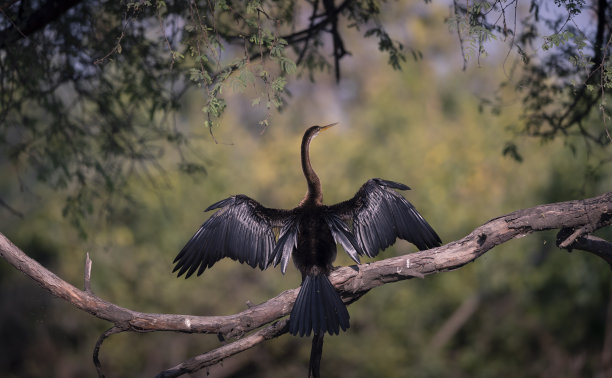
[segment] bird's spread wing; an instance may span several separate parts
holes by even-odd
[[[275,245],[274,228],[280,226],[285,215],[283,210],[270,209],[261,205],[256,201],[244,195],[237,195],[212,204],[206,211],[218,209],[198,230],[183,248],[174,260],[175,265],[173,272],[178,271],[178,277],[185,273],[187,278],[197,271],[197,276],[221,259],[227,257],[260,269],[266,269],[272,261],[272,255]]]
[[[329,211],[348,222],[352,221],[354,235],[364,254],[370,257],[376,256],[379,252],[394,243],[397,237],[408,241],[416,245],[421,250],[432,248],[441,245],[441,240],[433,229],[417,211],[409,201],[392,189],[409,190],[408,186],[395,182],[378,179],[369,179],[360,189],[353,198],[329,207]]]

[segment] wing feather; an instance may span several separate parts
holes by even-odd
[[[275,266],[281,263],[281,272],[285,274],[288,263],[294,248],[297,246],[298,227],[299,223],[296,217],[290,217],[282,228],[277,242],[271,256],[271,261],[273,261]]]
[[[404,184],[375,178],[368,180],[360,189],[352,199],[329,207],[330,212],[347,222],[352,221],[354,236],[361,250],[359,254],[364,254],[369,257],[374,257],[382,250],[393,244],[398,237],[414,244],[421,250],[435,247],[440,245],[441,241],[438,235],[422,216],[418,212],[411,203],[393,189],[402,190],[409,190],[410,188]]]
[[[336,215],[332,213],[325,214],[325,220],[329,227],[336,243],[340,243],[349,256],[357,263],[360,264],[359,256],[363,254],[360,245],[357,241],[344,222]]]
[[[198,230],[182,249],[174,260],[175,265],[173,272],[178,271],[178,276],[185,274],[186,279],[197,271],[198,276],[221,259],[227,257],[260,269],[266,269],[272,261],[272,254],[275,244],[274,228],[282,224],[286,216],[285,211],[266,208],[253,199],[243,195],[236,195],[220,201],[208,207],[206,211],[218,209]]]

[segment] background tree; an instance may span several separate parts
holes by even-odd
[[[169,275],[169,262],[202,219],[198,210],[233,192],[245,192],[269,204],[290,207],[304,194],[293,162],[297,140],[307,124],[340,121],[343,126],[335,140],[320,140],[319,155],[331,160],[315,161],[331,201],[351,195],[364,178],[380,176],[405,182],[415,189],[410,195],[447,241],[457,239],[491,217],[540,203],[588,197],[609,190],[611,180],[604,164],[609,158],[609,99],[610,8],[607,2],[530,2],[458,2],[450,9],[441,4],[357,2],[221,2],[163,3],[33,2],[9,1],[1,4],[0,102],[2,157],[0,195],[4,208],[1,229],[24,250],[71,282],[81,282],[83,250],[91,250],[95,262],[92,286],[102,298],[144,311],[207,314],[229,313],[242,309],[246,300],[257,303],[299,283],[292,273],[282,279],[275,270],[263,274],[228,263],[198,282],[178,281]],[[411,371],[420,375],[449,376],[458,371],[466,375],[539,375],[547,369],[585,377],[602,370],[610,274],[602,264],[574,254],[578,265],[567,267],[567,257],[554,252],[554,234],[511,243],[512,254],[501,253],[439,278],[380,288],[350,308],[357,324],[348,335],[327,340],[324,360],[335,361],[349,375]],[[4,370],[36,376],[37,366],[45,365],[57,375],[92,374],[89,349],[107,324],[89,330],[92,320],[56,302],[4,266],[2,272],[4,308],[22,308],[21,312],[2,311],[5,337]],[[148,335],[145,344],[169,345],[163,352],[139,343],[136,335],[110,338],[102,355],[112,373],[150,375],[217,344],[215,337],[186,338],[179,335]],[[258,375],[301,373],[310,348],[300,339],[280,339],[250,354],[226,361],[222,371]],[[355,364],[358,345],[372,345],[372,358]],[[455,313],[469,314],[452,332],[443,332]],[[90,238],[82,240],[61,219],[62,212]],[[495,111],[477,115],[475,97]],[[500,150],[525,163],[518,166],[499,155]],[[391,165],[406,175],[390,178],[386,169]],[[227,275],[237,270],[241,279],[228,282]],[[585,322],[568,326],[568,319],[580,318]],[[386,63],[407,68],[394,73]],[[227,303],[238,287],[242,296]],[[215,173],[203,178],[196,175],[207,170]],[[422,347],[428,339],[436,352]],[[465,73],[456,75],[467,58]],[[378,48],[389,54],[372,54]]]
[[[392,68],[400,69],[407,51],[418,60],[423,52],[387,33],[388,26],[381,14],[384,1],[251,1],[162,2],[136,1],[109,4],[96,1],[6,1],[1,5],[0,30],[0,62],[1,146],[20,175],[35,174],[39,181],[56,189],[69,189],[64,212],[77,225],[87,213],[108,203],[108,195],[123,192],[126,176],[135,171],[146,177],[158,164],[166,144],[175,147],[181,157],[177,167],[188,173],[206,172],[203,165],[184,151],[193,135],[177,126],[176,115],[186,91],[194,85],[200,89],[204,127],[212,133],[227,105],[227,91],[249,91],[251,105],[263,107],[265,115],[258,122],[262,130],[269,126],[271,113],[285,104],[287,81],[304,74],[313,79],[317,71],[333,68],[336,81],[341,80],[341,60],[349,54],[344,35],[350,27],[359,30],[364,37],[377,37],[379,50],[386,52]],[[507,58],[503,61],[508,77],[502,86],[514,86],[523,103],[519,132],[547,140],[559,135],[578,135],[589,144],[607,145],[610,140],[608,129],[609,108],[606,92],[612,85],[609,54],[612,50],[611,5],[606,1],[556,1],[554,6],[548,2],[531,0],[528,11],[520,9],[518,1],[453,2],[447,23],[458,35],[465,67],[470,59],[480,63],[490,40],[504,40]],[[483,103],[493,104],[496,111],[507,101],[502,97],[484,96]],[[522,159],[514,141],[505,146],[504,153]],[[512,62],[516,54],[522,61],[517,67]],[[4,207],[18,212],[3,200]]]

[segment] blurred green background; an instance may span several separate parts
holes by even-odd
[[[496,95],[499,82],[505,79],[503,65],[506,51],[493,49],[483,65],[472,63],[464,73],[458,43],[443,24],[449,9],[431,6],[396,27],[425,56],[422,61],[409,61],[401,72],[391,70],[374,43],[353,34],[340,85],[322,73],[315,84],[304,79],[288,84],[293,97],[283,113],[274,115],[265,133],[257,126],[258,112],[243,94],[233,95],[214,142],[202,125],[198,93],[187,96],[178,124],[193,131],[192,152],[199,154],[208,174],[194,178],[170,169],[131,177],[129,194],[139,200],[108,219],[94,214],[85,221],[86,240],[61,215],[65,195],[44,188],[34,192],[17,192],[7,183],[15,174],[5,158],[0,159],[1,188],[4,199],[24,213],[23,219],[4,211],[0,218],[0,229],[17,246],[68,282],[82,288],[84,256],[88,251],[93,261],[92,289],[100,298],[142,312],[212,315],[230,314],[245,309],[247,301],[258,303],[299,284],[299,275],[291,265],[284,277],[277,268],[263,272],[225,260],[199,278],[177,279],[172,273],[172,259],[207,216],[201,210],[228,195],[243,193],[270,207],[292,208],[300,201],[306,189],[299,162],[299,144],[304,130],[310,125],[340,122],[339,126],[317,138],[311,146],[312,162],[322,181],[326,204],[348,199],[371,176],[403,182],[413,189],[405,194],[447,243],[462,237],[487,220],[518,209],[556,201],[585,198],[611,190],[612,175],[595,169],[599,156],[576,141],[574,153],[564,140],[542,141],[519,137],[514,133],[520,103],[509,102],[500,115],[479,111],[479,99]],[[605,317],[611,304],[610,268],[602,260],[580,251],[570,254],[555,247],[555,233],[537,233],[502,245],[460,270],[380,287],[350,306],[351,331],[325,339],[322,376],[333,377],[603,377],[604,337],[610,326]],[[0,265],[0,370],[5,377],[76,377],[96,375],[91,356],[96,339],[110,324],[95,318],[52,296],[3,261]],[[100,356],[107,377],[146,377],[220,345],[216,336],[164,333],[112,335],[104,344]],[[311,340],[283,335],[193,376],[236,377],[306,376]],[[517,143],[525,160],[521,164],[501,155],[508,139]],[[413,251],[415,247],[401,241],[378,256],[384,258]],[[169,149],[161,165],[171,167],[178,157]],[[339,252],[337,265],[352,264],[346,255]],[[611,238],[609,229],[600,235]]]

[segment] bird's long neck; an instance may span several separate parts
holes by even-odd
[[[322,204],[322,190],[320,181],[317,175],[314,171],[311,165],[309,153],[309,147],[312,136],[305,135],[302,142],[301,151],[302,168],[308,185],[308,191],[302,203],[309,202],[316,204]]]

